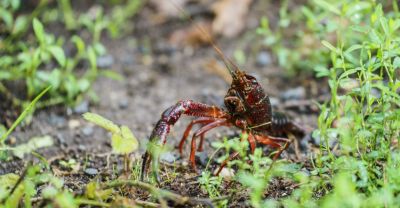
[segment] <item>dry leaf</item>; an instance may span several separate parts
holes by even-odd
[[[253,0],[221,0],[213,5],[212,8],[216,16],[215,20],[213,21],[212,28],[214,33],[223,35],[223,36],[231,38],[237,35],[244,29],[246,17],[248,13],[250,5]]]
[[[196,47],[204,44],[208,44],[210,43],[211,29],[211,23],[202,21],[203,22],[194,23],[189,27],[177,30],[172,33],[170,37],[170,43],[176,45],[189,45],[193,47]]]
[[[158,11],[158,14],[163,16],[166,17],[176,17],[180,15],[181,15],[181,13],[180,8],[184,8],[184,6],[187,1],[188,0],[151,0],[151,3],[155,6],[157,11]]]

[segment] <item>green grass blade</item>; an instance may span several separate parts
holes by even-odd
[[[4,143],[7,138],[12,132],[23,120],[34,107],[35,105],[39,100],[51,87],[52,86],[49,86],[38,95],[24,110],[17,119],[8,130],[0,139],[0,144],[4,144]]]

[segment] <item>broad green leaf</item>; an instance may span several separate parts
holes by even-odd
[[[101,127],[114,134],[119,134],[120,132],[120,128],[111,121],[97,114],[88,112],[83,114],[84,119]]]
[[[12,13],[1,7],[0,8],[0,17],[4,22],[8,29],[10,29],[12,27],[13,21]]]
[[[61,67],[64,67],[66,63],[66,60],[64,52],[62,48],[58,46],[54,45],[52,46],[50,46],[47,48],[52,55],[57,61]]]
[[[89,89],[90,85],[90,81],[88,79],[82,78],[83,79],[79,79],[77,83],[79,88],[81,92],[85,92]]]
[[[340,80],[349,76],[350,75],[351,75],[359,71],[360,70],[362,69],[360,68],[354,68],[356,69],[351,69],[347,70],[340,75],[339,80]]]
[[[103,70],[99,71],[100,73],[100,75],[116,80],[120,81],[124,80],[124,77],[122,76],[118,73],[112,70]]]
[[[332,52],[337,53],[338,53],[338,51],[332,44],[327,41],[323,40],[321,43],[326,47],[332,51]]]
[[[126,126],[121,126],[121,133],[123,138],[128,140],[132,140],[131,145],[131,147],[132,145],[135,151],[138,147],[138,141],[134,135],[133,134],[131,130]]]
[[[87,55],[92,69],[97,67],[96,61],[97,59],[96,54],[93,48],[92,47],[88,47],[87,51]]]
[[[8,173],[10,174],[1,175],[0,178],[0,201],[1,201],[7,197],[8,193],[17,181],[18,181],[19,177],[19,176],[13,173]]]
[[[13,148],[13,151],[12,151],[14,155],[20,158],[23,158],[24,154],[27,154],[31,152],[40,148],[52,146],[53,145],[53,141],[52,137],[48,136],[39,137],[35,137],[31,139],[26,143],[16,146],[18,147]]]
[[[75,47],[77,48],[78,54],[83,54],[85,51],[85,44],[84,42],[79,36],[75,35],[71,38],[71,40],[74,44],[75,42]]]
[[[389,26],[387,20],[387,19],[382,17],[381,19],[380,17],[380,23],[383,30],[386,36],[390,35],[389,34]]]
[[[34,32],[36,36],[40,43],[44,43],[45,41],[45,34],[44,29],[42,24],[38,19],[34,18],[33,21],[33,26]]]
[[[105,55],[107,51],[106,50],[106,49],[103,44],[102,44],[98,42],[93,45],[95,51],[98,56],[100,56]]]
[[[57,205],[56,207],[65,208],[77,208],[79,207],[72,193],[66,191],[62,191],[64,192],[58,194],[53,200],[55,201]]]
[[[394,69],[399,69],[400,67],[400,57],[396,57],[393,62],[393,65]]]
[[[136,138],[133,135],[129,128],[125,126],[122,126],[121,129],[121,134],[113,134],[112,137],[112,142],[113,152],[117,153],[118,154],[128,154],[134,152],[138,147],[138,142]]]
[[[315,3],[322,8],[328,11],[332,12],[337,15],[341,15],[341,13],[339,9],[334,5],[324,0],[314,0]]]
[[[21,15],[20,17],[19,15],[16,19],[13,27],[12,34],[18,34],[22,32],[26,31],[26,29],[28,29],[29,20],[27,16]]]

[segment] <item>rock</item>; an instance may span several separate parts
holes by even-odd
[[[207,164],[209,159],[207,154],[204,150],[203,152],[196,152],[196,160],[199,161],[199,162],[202,166],[206,166]]]
[[[78,114],[82,114],[88,112],[89,110],[89,102],[86,100],[82,101],[81,103],[74,107],[73,112]]]
[[[134,58],[133,54],[126,54],[122,56],[121,61],[123,65],[129,67],[127,66],[131,66],[135,64],[135,56]]]
[[[71,119],[73,120],[69,120],[68,125],[69,128],[72,129],[78,128],[81,124],[79,120]]]
[[[160,156],[160,159],[168,163],[172,163],[176,161],[176,156],[170,152],[164,152],[166,153],[162,153]]]
[[[270,53],[269,53],[265,51],[261,51],[257,56],[256,63],[257,66],[262,67],[269,65],[272,63],[272,59]]]
[[[88,136],[92,135],[94,131],[93,127],[91,126],[85,126],[82,130],[83,135]]]
[[[271,106],[277,106],[281,103],[280,102],[278,98],[269,96],[269,101],[270,99]]]
[[[66,144],[65,138],[64,137],[61,133],[57,133],[56,138],[60,144]]]
[[[98,170],[94,168],[86,168],[84,171],[84,173],[88,175],[93,176],[98,174]]]
[[[223,168],[220,173],[219,175],[226,179],[229,179],[234,177],[235,173],[235,171],[233,169],[229,168]],[[217,168],[214,173],[214,176],[218,170]]]
[[[312,141],[311,135],[309,134],[308,134],[300,140],[300,149],[305,151],[309,149],[309,142]]]
[[[79,149],[82,153],[83,152],[86,150],[86,146],[82,144],[79,144],[78,147],[78,151]]]
[[[64,126],[65,126],[66,122],[66,120],[64,116],[60,116],[53,113],[51,113],[49,117],[49,123],[53,126],[57,126],[55,127],[60,128]]]
[[[118,103],[119,108],[121,109],[125,109],[129,106],[129,102],[128,99],[121,99]]]
[[[97,58],[97,66],[100,68],[108,68],[112,66],[114,62],[114,59],[112,55],[104,55],[106,56],[101,56]]]
[[[298,87],[287,90],[280,95],[281,99],[286,100],[297,100],[304,99],[306,96],[306,92],[305,88],[300,86],[301,87]]]

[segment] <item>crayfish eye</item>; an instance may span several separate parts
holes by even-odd
[[[233,113],[240,113],[244,111],[245,111],[244,105],[240,99],[241,98],[235,97],[226,97],[225,100],[225,105],[230,112]]]
[[[233,112],[234,111],[235,111],[237,105],[236,101],[232,100],[228,100],[225,104],[229,111]]]

